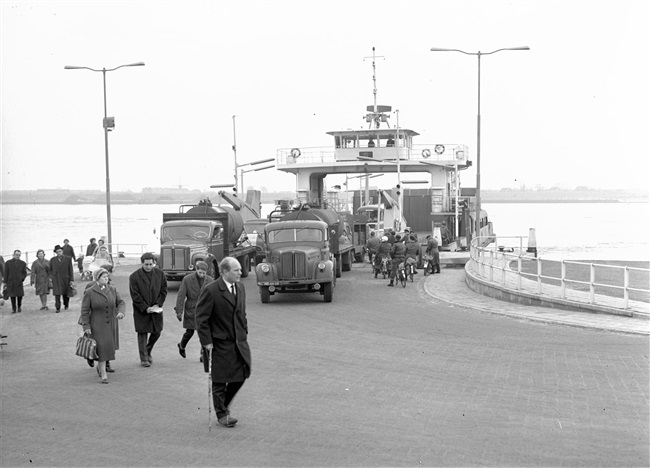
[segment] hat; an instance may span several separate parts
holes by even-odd
[[[61,246],[57,244],[56,246],[55,244],[54,251],[55,252],[59,250],[62,250],[62,247]]]
[[[386,236],[382,236],[381,240],[382,242],[386,242],[388,241],[388,237]]]
[[[446,222],[443,221],[442,224],[444,226],[446,226]]]
[[[100,268],[94,272],[93,277],[95,281],[98,281],[100,277],[104,274],[108,274],[108,271],[104,268]]]

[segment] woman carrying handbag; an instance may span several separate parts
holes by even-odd
[[[116,319],[121,320],[124,316],[125,304],[116,288],[108,284],[109,276],[107,269],[101,268],[95,272],[95,284],[85,292],[82,303],[80,322],[86,335],[90,335],[97,343],[96,349],[98,357],[97,371],[102,383],[107,384],[106,362],[115,360],[115,352],[119,347]]]

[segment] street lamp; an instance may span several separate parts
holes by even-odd
[[[522,47],[502,48],[490,52],[484,53],[480,51],[476,52],[467,52],[462,50],[456,49],[438,48],[434,47],[429,50],[436,52],[458,52],[467,55],[473,55],[477,56],[478,62],[478,93],[477,132],[477,146],[476,169],[476,219],[475,236],[480,236],[480,216],[481,206],[480,183],[480,179],[481,129],[481,117],[480,106],[481,86],[480,82],[481,72],[481,56],[494,54],[501,51],[508,51],[531,50],[527,45]]]
[[[112,252],[111,210],[110,185],[109,157],[108,144],[108,131],[112,131],[114,127],[114,117],[108,118],[107,113],[106,82],[106,73],[112,71],[125,67],[145,66],[144,62],[139,62],[135,63],[127,64],[110,69],[103,68],[101,69],[95,69],[83,66],[74,66],[66,65],[64,69],[69,70],[80,69],[84,69],[96,72],[102,72],[103,76],[104,119],[103,120],[105,147],[105,158],[106,180],[106,199],[107,221],[107,236],[109,252]]]
[[[243,191],[244,187],[244,173],[259,171],[265,170],[268,169],[276,167],[274,165],[270,165],[268,166],[261,167],[255,168],[251,168],[246,170],[242,169],[240,169],[240,183]],[[246,164],[239,166],[242,167],[247,165],[251,165],[260,164],[266,162],[273,161],[276,159],[274,158],[270,158],[270,159],[259,161],[252,163]]]

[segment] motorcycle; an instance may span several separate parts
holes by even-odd
[[[432,260],[433,262],[433,256],[426,254],[422,256],[423,260],[424,276],[425,276],[429,274],[433,274],[433,265]]]
[[[401,283],[403,288],[405,288],[407,283],[407,279],[406,266],[404,262],[402,262],[398,265],[397,276],[397,281]]]
[[[390,266],[390,262],[391,262],[390,258],[386,257],[385,257],[381,259],[380,263],[375,262],[375,273],[374,277],[377,278],[378,274],[382,274],[384,280],[386,276],[390,274],[391,267]]]
[[[412,258],[407,258],[406,263],[406,274],[412,283],[413,281],[414,276],[417,272],[416,271],[416,266],[417,262]]]

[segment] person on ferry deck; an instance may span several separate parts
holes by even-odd
[[[369,148],[375,147],[375,143],[373,139],[369,140],[368,145]]]
[[[71,258],[63,255],[63,248],[59,245],[55,245],[54,250],[56,256],[52,257],[50,261],[50,272],[53,288],[53,293],[55,297],[55,305],[56,313],[60,313],[61,301],[61,295],[63,298],[63,304],[66,311],[69,307],[69,288],[73,285],[74,273],[72,265]]]
[[[47,299],[50,289],[49,285],[50,269],[49,261],[45,259],[45,252],[42,248],[37,251],[37,259],[33,262],[31,266],[30,285],[34,287],[35,291],[35,294],[39,296],[42,305],[40,310],[48,310],[47,303]]]

